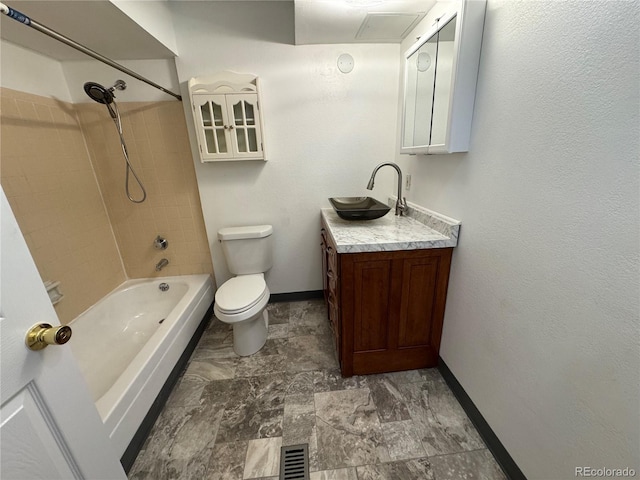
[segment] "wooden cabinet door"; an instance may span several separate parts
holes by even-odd
[[[452,248],[425,250],[347,254],[341,255],[341,273],[342,372],[345,376],[413,369],[435,366],[437,362]]]

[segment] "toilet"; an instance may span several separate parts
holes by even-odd
[[[224,283],[217,291],[215,295],[214,313],[219,320],[233,326],[233,347],[237,355],[246,356],[256,353],[263,347],[267,339],[268,321],[268,313],[266,309],[270,294],[264,278],[264,273],[272,267],[272,239],[273,227],[269,225],[222,228],[218,233],[229,271],[235,276]]]

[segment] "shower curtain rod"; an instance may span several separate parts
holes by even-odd
[[[181,96],[165,88],[127,68],[104,56],[65,36],[37,22],[24,14],[13,9],[3,3],[0,3],[0,12],[15,20],[40,32],[73,48],[129,75],[172,96],[181,101]]]

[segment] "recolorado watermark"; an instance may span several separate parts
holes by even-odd
[[[575,467],[575,476],[578,477],[628,477],[635,477],[637,472],[633,469],[628,467],[624,468],[597,468],[586,466]]]

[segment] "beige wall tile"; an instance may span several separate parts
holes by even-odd
[[[2,140],[0,147],[0,176],[3,187],[43,280],[57,280],[61,282],[60,289],[65,297],[55,308],[61,322],[66,324],[126,279],[125,275],[92,169],[80,127],[73,114],[73,105],[55,100],[2,88],[0,92],[0,133]]]
[[[113,123],[101,105],[83,104],[77,106],[84,134],[90,147],[91,155],[128,277],[135,278],[203,273],[213,273],[193,164],[182,106],[179,102],[121,102],[119,106],[131,162],[146,188],[147,200],[141,204],[133,204],[127,200],[124,191],[124,162]],[[159,233],[169,240],[168,250],[158,251],[153,248],[153,241]],[[167,258],[171,263],[160,272],[155,272],[155,265],[162,258]],[[130,183],[132,192],[139,193],[133,179]],[[108,145],[99,143],[104,139]]]
[[[126,198],[124,184],[124,161],[115,127],[102,105],[72,104],[0,87],[1,182],[43,280],[59,280],[64,298],[55,308],[62,323],[67,323],[127,279],[213,272],[182,105],[177,102],[119,103],[130,160],[147,189],[148,199],[142,204],[133,204]],[[159,233],[169,239],[169,247],[165,252],[153,249],[153,240]],[[171,263],[160,272],[155,272],[155,265],[163,257]],[[141,193],[132,178],[129,187],[136,198]]]

